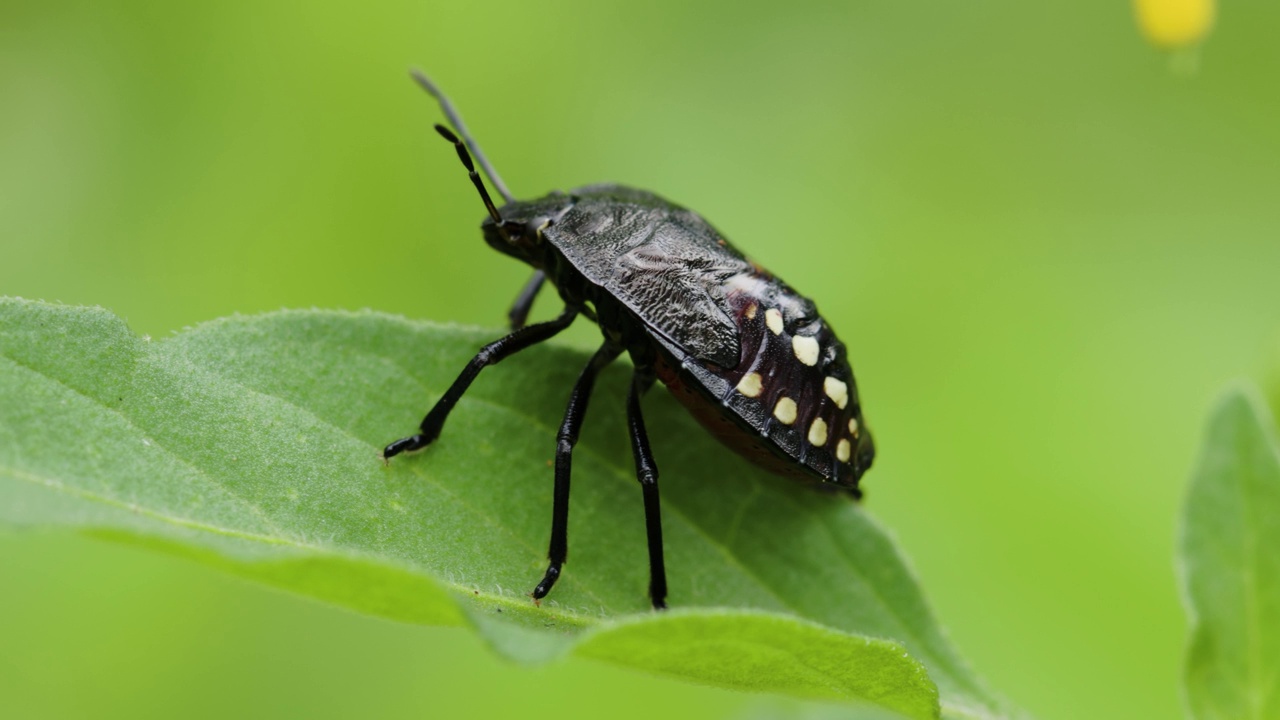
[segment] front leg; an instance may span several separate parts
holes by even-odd
[[[548,553],[549,565],[542,580],[531,593],[534,600],[540,600],[548,594],[558,579],[567,556],[567,528],[572,452],[578,438],[594,384],[599,372],[620,354],[622,350],[607,341],[596,353],[582,372],[573,389],[562,425],[557,438],[555,469],[552,529]]]
[[[424,418],[420,426],[420,433],[393,442],[386,446],[382,454],[384,461],[403,452],[418,450],[433,442],[439,435],[444,422],[455,405],[484,367],[495,364],[515,353],[551,338],[569,326],[578,314],[579,309],[567,305],[560,315],[555,319],[521,328],[500,339],[485,346],[468,364],[446,392]]]

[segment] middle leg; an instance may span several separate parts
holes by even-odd
[[[649,592],[654,609],[666,609],[665,598],[667,594],[658,486],[658,471],[652,455],[641,411],[640,398],[654,383],[653,375],[637,368],[634,373],[628,398],[627,414],[637,477],[642,489],[645,513],[650,571]]]
[[[593,387],[599,372],[622,353],[620,348],[606,341],[595,354],[582,372],[573,389],[557,439],[555,470],[552,528],[548,554],[549,564],[544,577],[531,593],[534,600],[540,600],[548,594],[558,579],[567,556],[567,526],[572,452],[578,438]]]

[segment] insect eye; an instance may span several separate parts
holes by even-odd
[[[514,245],[517,244],[527,231],[526,225],[520,223],[507,220],[502,222],[501,227],[501,235],[507,240],[508,244]]]

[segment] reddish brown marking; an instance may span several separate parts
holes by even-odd
[[[680,375],[678,366],[674,368],[665,353],[659,351],[655,369],[658,377],[673,395],[708,432],[724,445],[749,461],[779,475],[813,484],[821,484],[824,480],[819,474],[785,454],[754,429],[739,421],[734,413],[726,411],[718,399],[711,398],[702,388],[685,383]]]

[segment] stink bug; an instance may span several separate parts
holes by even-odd
[[[388,444],[383,459],[425,447],[437,438],[447,416],[483,368],[560,333],[582,314],[599,326],[605,339],[574,385],[557,439],[548,570],[531,594],[536,601],[548,595],[566,560],[571,459],[594,383],[599,371],[626,351],[635,367],[627,401],[628,428],[645,510],[650,570],[650,597],[655,608],[664,608],[666,595],[657,471],[642,418],[640,398],[658,378],[714,436],[755,463],[783,475],[860,496],[859,481],[874,459],[874,444],[864,422],[854,378],[843,346],[811,301],[745,257],[701,216],[651,193],[618,185],[593,185],[528,201],[515,200],[471,137],[449,100],[427,77],[415,71],[414,79],[437,100],[456,133],[437,123],[434,129],[454,146],[489,214],[480,227],[489,246],[532,266],[535,272],[510,309],[511,333],[480,350],[422,421],[419,433]],[[556,288],[565,307],[556,319],[527,326],[523,323],[538,292],[548,279]],[[473,155],[505,203],[498,209],[474,166]]]

